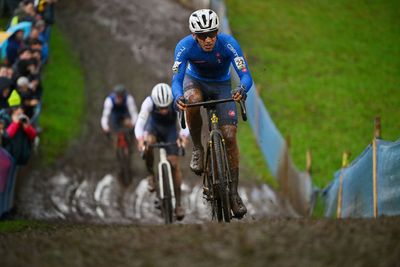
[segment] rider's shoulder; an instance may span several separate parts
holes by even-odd
[[[142,105],[145,106],[153,106],[153,101],[151,97],[152,96],[147,96],[143,101]]]
[[[195,45],[196,43],[196,42],[192,35],[188,35],[186,36],[178,42],[177,47],[184,47],[188,49],[189,48]]]
[[[218,39],[226,45],[230,44],[232,45],[237,43],[236,39],[231,35],[224,33],[219,33],[218,35]]]

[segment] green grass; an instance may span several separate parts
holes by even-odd
[[[24,231],[30,229],[43,229],[49,227],[49,225],[45,223],[37,221],[17,220],[12,220],[10,221],[1,221],[0,224],[0,233],[19,232]]]
[[[305,169],[305,152],[309,147],[313,152],[313,180],[317,186],[324,187],[332,180],[334,171],[340,167],[342,151],[349,150],[352,154],[351,160],[358,156],[372,140],[374,116],[382,116],[382,137],[387,140],[397,140],[400,136],[400,2],[395,0],[375,1],[360,0],[350,1],[283,1],[273,0],[269,1],[251,0],[247,1],[227,0],[231,28],[247,56],[254,80],[262,89],[262,97],[273,119],[284,136],[290,134],[292,142],[292,154],[295,164],[301,169]]]
[[[78,59],[72,52],[68,42],[57,29],[53,27],[50,45],[50,60],[45,70],[43,78],[44,93],[43,98],[43,107],[40,120],[40,124],[44,131],[41,137],[41,144],[40,146],[41,152],[44,156],[43,161],[46,164],[53,162],[66,148],[71,140],[77,137],[81,129],[84,111],[84,106],[85,100],[83,72],[80,67]]]

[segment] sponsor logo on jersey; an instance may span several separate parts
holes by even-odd
[[[240,70],[246,72],[247,70],[245,61],[243,57],[235,57],[234,60],[236,67]]]
[[[176,60],[178,61],[181,55],[186,49],[185,47],[182,47],[178,52],[176,56]]]
[[[229,116],[233,118],[235,117],[235,111],[233,110],[229,110],[228,113]]]
[[[218,64],[221,64],[222,63],[221,54],[217,52],[215,55],[217,59]]]
[[[182,62],[176,61],[175,61],[173,66],[172,69],[172,70],[174,74],[178,73],[179,69],[179,67]]]
[[[228,49],[233,53],[235,57],[239,57],[239,56],[236,50],[232,45],[228,43],[227,46]]]

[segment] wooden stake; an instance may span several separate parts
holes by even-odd
[[[378,199],[377,188],[377,141],[375,137],[373,140],[373,181],[373,204],[374,218],[377,218],[378,214],[377,197]]]
[[[382,138],[381,137],[381,119],[378,115],[378,117],[375,117],[375,124],[374,137],[378,139]]]
[[[346,152],[343,153],[342,158],[342,167],[339,179],[339,186],[337,200],[337,218],[342,218],[342,205],[343,187],[344,170],[348,165],[348,161],[350,154],[350,153],[346,151]]]
[[[284,157],[284,164],[283,169],[284,167],[284,173],[283,177],[284,181],[283,185],[283,189],[285,196],[289,196],[289,183],[288,178],[289,174],[289,162],[290,144],[290,135],[287,135],[286,138],[286,149]]]
[[[310,149],[308,149],[306,155],[306,170],[311,177],[312,167],[312,154]]]

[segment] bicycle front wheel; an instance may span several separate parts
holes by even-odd
[[[215,191],[217,199],[216,198],[217,204],[217,209],[218,209],[217,213],[218,221],[221,222],[221,221],[230,222],[231,218],[231,210],[229,198],[229,168],[227,160],[226,153],[222,140],[222,137],[218,134],[214,134],[212,139],[214,148],[216,168],[217,172],[217,180],[215,186]]]
[[[164,192],[164,197],[162,201],[163,205],[163,213],[165,224],[171,224],[173,221],[173,214],[172,195],[171,191],[172,193],[173,188],[170,187],[169,178],[169,174],[167,166],[163,165],[162,168],[162,176],[163,182],[162,180]]]

